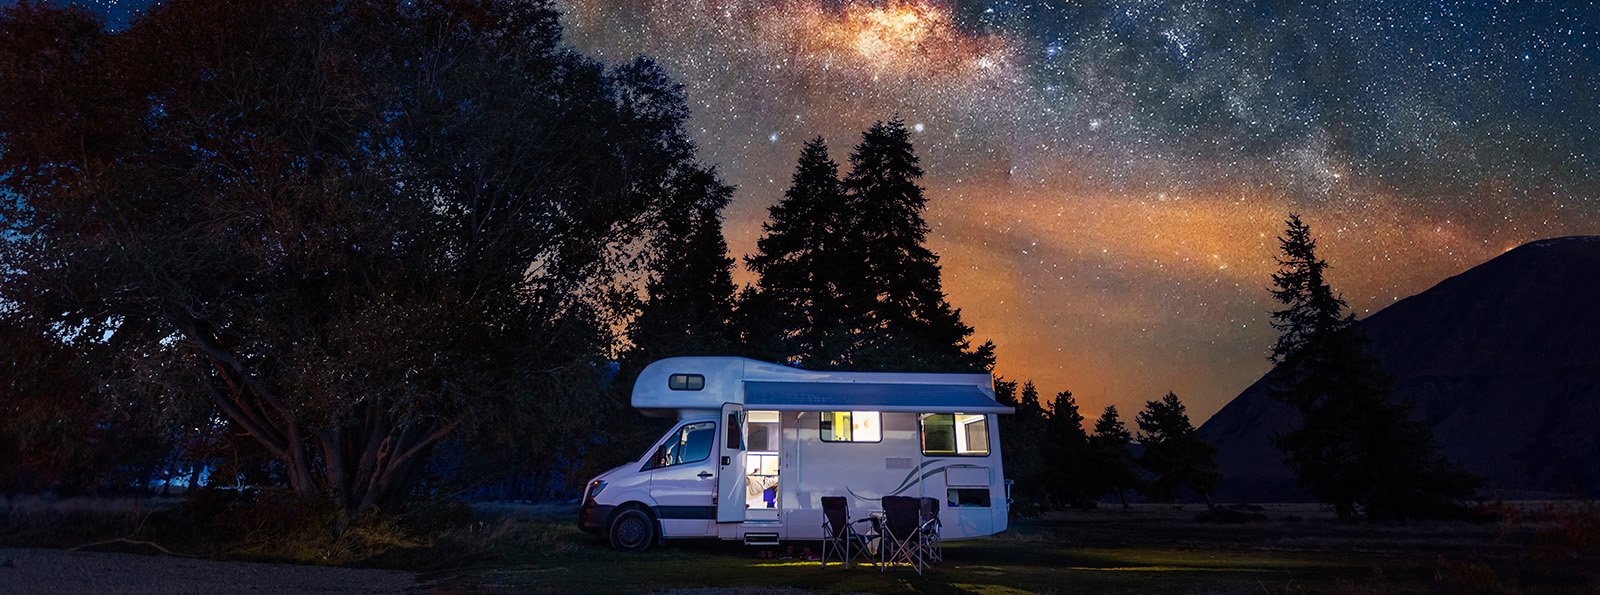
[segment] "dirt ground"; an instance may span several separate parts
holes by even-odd
[[[206,595],[241,593],[256,595],[336,593],[362,595],[412,594],[422,592],[412,572],[236,562],[116,553],[84,552],[38,549],[0,548],[0,593],[11,595],[59,595],[92,593],[108,595]]]

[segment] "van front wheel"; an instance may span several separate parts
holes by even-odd
[[[647,549],[655,537],[655,522],[648,513],[638,508],[630,508],[617,513],[610,524],[608,533],[610,544],[614,550],[628,552],[641,552]]]

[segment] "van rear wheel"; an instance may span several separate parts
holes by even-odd
[[[655,522],[647,512],[638,508],[629,508],[618,513],[611,521],[608,532],[610,544],[614,550],[628,552],[641,552],[646,550],[655,538]]]

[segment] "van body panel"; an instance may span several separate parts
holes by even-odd
[[[994,401],[992,379],[986,374],[917,374],[807,371],[732,357],[692,357],[664,359],[647,366],[635,384],[632,404],[647,414],[680,417],[679,423],[638,461],[609,471],[596,478],[607,485],[591,502],[587,497],[580,518],[585,529],[594,531],[595,517],[630,501],[651,506],[666,538],[711,537],[742,539],[816,540],[823,538],[821,497],[846,496],[851,519],[860,520],[881,509],[881,498],[891,495],[939,499],[942,539],[953,540],[989,535],[1007,528],[1008,505],[996,416],[1013,410]],[[697,459],[704,448],[709,456]]]

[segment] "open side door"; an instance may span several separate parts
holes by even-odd
[[[721,413],[723,433],[718,462],[718,492],[716,518],[717,523],[736,523],[745,521],[746,503],[745,458],[746,446],[746,418],[743,405],[735,403],[723,403]]]

